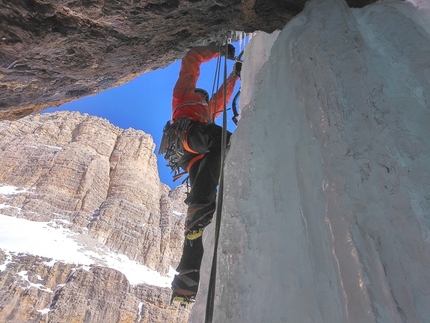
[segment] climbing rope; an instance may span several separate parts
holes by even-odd
[[[214,80],[212,89],[211,98],[213,98],[214,96],[215,91],[219,88],[220,75],[221,59],[221,47],[219,47],[217,61],[215,71]],[[218,96],[215,97],[215,102],[213,104],[214,106],[218,106],[217,105]],[[212,115],[212,121],[214,121],[214,115]]]
[[[223,128],[221,140],[221,165],[219,182],[217,198],[216,215],[215,230],[214,249],[211,269],[209,283],[206,307],[205,323],[211,323],[213,319],[215,292],[217,264],[217,255],[219,240],[220,227],[223,198],[224,174],[224,164],[227,141],[227,110],[226,93],[227,65],[227,59],[225,54],[224,65],[224,80],[223,84],[224,90],[224,96],[223,121],[222,128]],[[228,48],[228,44],[226,41],[225,53],[227,53]]]

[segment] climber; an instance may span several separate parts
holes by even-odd
[[[179,301],[182,305],[194,301],[197,291],[200,277],[199,273],[203,252],[202,236],[203,230],[211,221],[215,210],[216,190],[220,175],[222,127],[213,123],[223,110],[224,106],[224,95],[227,103],[233,94],[235,84],[240,77],[241,67],[241,61],[234,62],[233,70],[225,81],[225,92],[223,84],[210,100],[207,91],[196,87],[197,81],[200,74],[200,65],[222,54],[226,58],[234,60],[235,47],[229,44],[226,49],[220,51],[218,46],[213,45],[193,48],[185,56],[182,61],[179,77],[173,91],[172,110],[172,118],[165,126],[159,152],[165,154],[165,159],[169,161],[168,165],[175,171],[174,179],[185,173],[189,173],[190,189],[185,202],[188,206],[185,224],[185,238],[182,257],[177,268],[177,274],[172,283],[172,301]],[[231,134],[227,132],[227,142]]]

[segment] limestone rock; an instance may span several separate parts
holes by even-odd
[[[186,211],[184,186],[172,191],[159,180],[154,151],[155,146],[151,136],[133,129],[124,130],[114,126],[106,120],[77,113],[59,112],[53,114],[30,116],[13,122],[7,121],[0,122],[0,186],[17,188],[10,194],[0,194],[0,213],[29,221],[48,223],[49,227],[65,229],[85,251],[101,254],[115,253],[166,275],[171,267],[175,268],[181,256],[183,239],[183,223]],[[183,322],[188,314],[176,306],[169,306],[171,289],[143,284],[132,285],[124,274],[109,267],[109,263],[101,257],[93,264],[89,266],[59,262],[53,264],[40,257],[4,251],[0,253],[0,293],[1,321],[14,322],[137,322],[139,317],[141,322]]]
[[[97,266],[87,267],[71,264],[66,264],[57,262],[51,265],[49,259],[27,255],[15,255],[8,255],[11,258],[6,270],[0,272],[0,285],[1,305],[0,322],[28,323],[45,322],[148,322],[167,322],[178,323],[187,321],[189,309],[174,306],[170,306],[170,291],[166,288],[159,288],[148,285],[131,286],[123,274],[113,269]],[[0,249],[0,255],[5,256]]]
[[[164,67],[181,57],[189,47],[216,41],[225,41],[226,37],[235,37],[229,31],[241,31],[250,32],[261,30],[268,32],[283,28],[286,23],[303,9],[306,0],[224,0],[210,1],[188,0],[158,0],[108,1],[74,0],[0,0],[0,119],[14,120],[52,106],[57,106],[72,100],[97,93],[124,83],[146,72]],[[351,6],[363,6],[377,0],[347,0]]]

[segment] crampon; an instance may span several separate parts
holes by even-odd
[[[188,240],[194,240],[202,236],[204,228],[211,223],[213,214],[215,210],[215,204],[211,203],[202,208],[198,209],[195,213],[188,217],[191,219],[187,219],[185,226],[185,235]]]

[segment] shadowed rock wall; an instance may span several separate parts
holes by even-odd
[[[0,119],[14,120],[49,107],[58,105],[120,85],[146,72],[163,67],[182,57],[189,47],[215,41],[223,41],[227,32],[232,30],[250,32],[258,30],[270,32],[276,29],[282,29],[289,20],[303,9],[306,0],[224,0],[210,1],[188,0],[154,0],[150,1],[136,0],[125,1],[109,0],[102,1],[88,0],[18,0],[12,1],[0,0]],[[376,0],[350,1],[350,5],[363,6]]]

